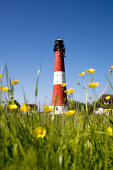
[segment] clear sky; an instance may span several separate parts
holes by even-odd
[[[23,85],[25,91],[26,97],[29,101],[29,103],[34,103],[34,97],[37,74],[37,70],[41,62],[41,69],[39,81],[38,92],[38,102],[50,104],[52,99],[54,64],[54,54],[53,50],[54,42],[59,36],[64,40],[66,51],[65,64],[67,87],[67,89],[71,88],[75,88],[75,92],[73,96],[75,100],[85,101],[85,91],[75,84],[76,81],[83,83],[81,77],[78,77],[78,73],[85,71],[89,68],[95,68],[96,70],[94,74],[94,81],[99,81],[100,83],[99,87],[97,87],[96,91],[99,96],[107,82],[105,74],[108,74],[108,70],[111,65],[113,65],[113,0],[0,0],[0,61],[4,66],[7,62],[9,72],[12,79],[16,79],[20,80],[20,84],[17,85],[15,91],[15,97],[21,104],[24,102],[22,89],[20,85]],[[86,72],[85,77],[86,81],[89,82],[91,77]],[[89,96],[92,95],[91,89],[89,89]],[[111,79],[112,84],[113,83],[113,79]],[[5,86],[5,79],[4,84]]]

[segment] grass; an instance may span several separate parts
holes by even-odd
[[[3,116],[4,112],[5,111],[1,111],[1,121],[3,117],[5,118],[3,120],[0,124],[0,169],[62,169],[113,169],[113,136],[109,136],[107,133],[107,127],[111,126],[109,122],[104,115],[94,116],[93,122],[90,115],[86,120],[83,112],[79,112],[70,117],[64,115],[55,115],[54,120],[52,119],[52,115],[44,113],[24,114],[17,110],[8,112]],[[37,138],[34,133],[34,129],[40,125],[44,127],[47,131],[45,138]],[[109,117],[112,119],[112,116]]]
[[[86,110],[82,108],[76,109],[76,113],[70,117],[65,114],[59,115],[53,115],[48,113],[37,111],[33,113],[31,111],[24,113],[18,109],[14,110],[9,110],[8,107],[3,108],[2,104],[3,100],[3,96],[4,92],[0,91],[0,155],[0,169],[7,170],[39,170],[43,169],[52,170],[62,170],[62,169],[66,170],[70,169],[75,170],[86,170],[90,169],[99,170],[107,170],[113,169],[113,131],[110,136],[107,130],[109,126],[113,130],[113,115],[99,115],[95,116],[93,110],[93,114],[89,115],[87,106],[87,99],[86,101]],[[14,105],[14,88],[11,84],[10,78],[8,73],[7,66],[3,70],[3,75],[6,69],[7,85],[9,89],[11,89],[8,93],[7,103],[12,102]],[[46,135],[42,138],[37,138],[34,130],[40,126],[44,127],[46,130]],[[36,83],[35,98],[35,104],[37,100],[38,84],[40,69],[39,67],[38,74]],[[108,83],[106,87],[111,83],[108,78]],[[25,104],[26,100],[25,95],[23,90]],[[93,107],[95,108],[97,102],[96,100]],[[2,87],[2,78],[0,81]],[[72,107],[72,103],[70,103],[70,107]],[[88,98],[86,92],[86,99]]]

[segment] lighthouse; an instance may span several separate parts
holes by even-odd
[[[54,72],[53,89],[52,102],[52,106],[55,106],[55,114],[61,114],[66,110],[68,109],[67,102],[67,94],[65,93],[66,87],[67,86],[63,87],[62,86],[65,82],[66,84],[65,71],[65,67],[64,62],[65,52],[64,41],[59,38],[55,41],[55,42],[53,50],[55,53],[55,57]]]

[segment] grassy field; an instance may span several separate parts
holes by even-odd
[[[26,114],[16,110],[12,110],[8,112],[1,109],[0,110],[0,116],[1,120],[0,125],[0,169],[24,169],[28,170],[35,169],[81,169],[113,169],[113,136],[108,133],[107,128],[110,127],[112,128],[112,125],[108,119],[103,115],[93,116],[88,116],[83,112],[77,112],[72,116],[67,116],[66,114],[60,115],[54,115],[54,118],[51,114],[45,113],[33,113]],[[34,132],[37,126],[43,126],[46,130],[46,135],[42,138],[38,138]],[[111,120],[113,117],[109,116]]]
[[[92,113],[88,114],[88,97],[87,92],[88,88],[86,86],[86,104],[83,110],[82,106],[78,108],[73,107],[73,101],[69,97],[70,103],[70,108],[71,110],[60,115],[56,115],[48,113],[46,113],[51,111],[51,107],[45,106],[44,108],[47,112],[38,112],[34,110],[33,114],[29,107],[29,106],[25,104],[19,109],[14,102],[14,86],[19,83],[19,80],[13,80],[12,82],[8,73],[7,66],[5,66],[3,70],[2,74],[0,74],[0,169],[11,170],[39,170],[44,169],[51,170],[66,170],[70,169],[75,170],[84,170],[92,169],[99,170],[107,170],[113,169],[113,115],[105,115],[107,114],[99,115],[94,115],[94,111],[96,104],[98,100],[94,102],[93,110]],[[99,82],[93,82],[92,74],[94,73],[95,69],[89,69],[88,71],[91,76],[91,81],[88,85],[93,89],[99,85]],[[39,67],[38,74],[36,83],[35,98],[35,105],[37,102],[38,81],[39,79],[40,69]],[[6,73],[7,87],[3,86],[3,77],[5,71]],[[103,93],[104,93],[110,83],[112,90],[113,88],[109,78],[108,82]],[[66,91],[71,94],[74,92],[74,88]],[[6,100],[6,106],[3,108],[4,96]],[[24,90],[23,92],[24,100],[26,104],[26,101]],[[86,72],[82,72],[79,76],[83,76]],[[110,78],[112,72],[110,70]],[[111,96],[106,96],[109,98]]]

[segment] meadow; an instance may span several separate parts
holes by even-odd
[[[80,109],[59,115],[51,114],[48,106],[43,110],[46,110],[42,112],[34,110],[34,112],[32,112],[27,104],[24,104],[19,110],[14,102],[14,98],[13,96],[14,90],[13,86],[17,84],[17,80],[13,82],[9,80],[6,82],[10,81],[10,87],[7,88],[2,86],[3,82],[1,80],[1,87],[0,122],[0,170],[4,169],[13,170],[17,169],[21,170],[25,169],[27,170],[48,169],[46,170],[55,169],[63,170],[71,169],[73,170],[78,169],[82,169],[86,170],[91,169],[99,170],[104,169],[108,170],[113,169],[113,114],[106,115],[106,114],[99,115],[95,115],[93,109],[92,114],[88,114],[87,100],[86,101],[85,109]],[[3,106],[3,93],[10,93],[9,97],[12,96],[10,102],[8,97],[7,104],[4,108]],[[35,97],[37,97],[37,86],[36,84]],[[93,108],[95,108],[97,101],[95,101]],[[37,85],[38,83],[38,77],[37,78]],[[71,108],[71,102],[70,104],[70,110]],[[109,85],[111,83],[108,81]],[[9,92],[9,88],[11,89]],[[2,79],[2,73],[1,76]]]

